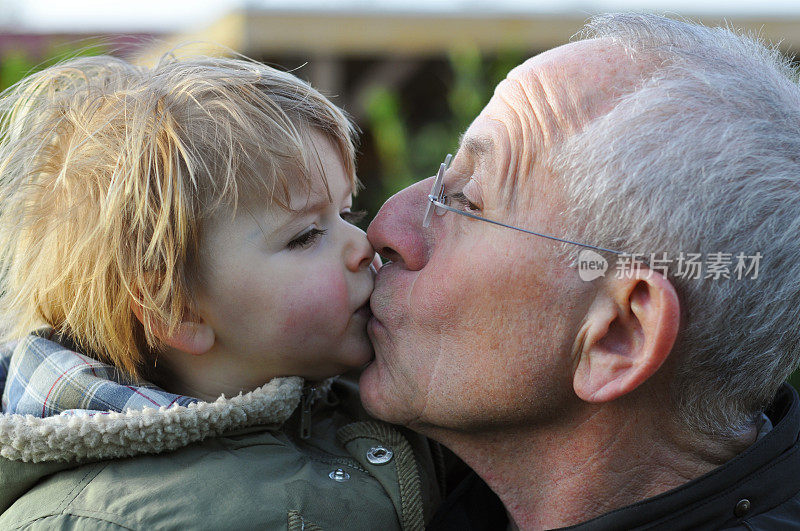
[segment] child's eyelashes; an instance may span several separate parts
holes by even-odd
[[[324,235],[327,231],[326,229],[322,229],[315,227],[310,227],[310,228],[287,243],[287,248],[291,250],[301,248],[305,248],[313,244],[320,236]]]
[[[312,226],[304,232],[289,241],[286,247],[290,250],[306,248],[310,246],[317,241],[317,239],[325,234],[328,230]],[[345,221],[354,225],[363,220],[367,214],[366,210],[352,212],[348,210],[340,213],[340,217]]]
[[[351,211],[347,210],[340,213],[341,218],[350,223],[355,225],[360,222],[365,218],[367,214],[367,210]]]

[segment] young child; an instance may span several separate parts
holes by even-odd
[[[353,126],[339,109],[295,76],[250,61],[214,58],[166,59],[150,70],[110,57],[76,59],[34,74],[2,95],[0,102],[0,253],[6,346],[0,354],[0,456],[0,529],[100,528],[151,529],[421,529],[438,501],[431,448],[423,437],[367,418],[360,406],[354,384],[331,377],[367,364],[372,352],[366,333],[374,253],[350,208],[357,183],[354,169]]]

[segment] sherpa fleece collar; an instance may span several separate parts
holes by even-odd
[[[86,389],[65,387],[59,393],[58,406],[42,419],[42,411],[35,407],[37,415],[6,412],[6,403],[20,405],[19,397],[7,397],[4,392],[3,413],[0,417],[0,455],[8,459],[38,462],[107,459],[173,450],[225,432],[255,425],[280,424],[287,420],[299,403],[304,382],[300,377],[274,378],[256,390],[230,398],[222,396],[212,403],[186,397],[176,400],[176,396],[151,386],[141,388],[122,382],[104,379],[94,382],[94,386],[110,386],[105,391],[119,391],[116,397],[128,397],[123,403],[117,401],[104,411],[95,409],[103,400],[86,399]],[[28,336],[17,345],[11,358],[0,356],[0,388],[4,385],[9,370],[19,367],[17,357],[25,357],[34,346],[38,352],[58,353],[61,361],[74,359],[64,353],[64,347],[43,337],[40,333]],[[58,388],[60,380],[69,379],[69,364],[60,371],[52,370],[43,371],[52,381],[40,381],[35,386],[37,390]],[[42,408],[48,413],[46,396]],[[104,393],[106,398],[116,393]]]

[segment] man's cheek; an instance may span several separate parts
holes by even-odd
[[[421,275],[413,287],[410,298],[413,321],[418,325],[435,332],[445,330],[477,311],[481,311],[487,307],[487,303],[491,303],[496,287],[489,277],[488,272],[480,273],[462,263],[458,269],[449,269],[444,266],[435,268],[431,274]]]

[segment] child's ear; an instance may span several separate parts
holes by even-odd
[[[215,340],[215,335],[213,329],[201,321],[196,321],[190,316],[188,319],[181,322],[173,333],[169,334],[165,323],[153,323],[152,328],[153,334],[166,345],[177,350],[194,355],[203,355],[213,347]],[[131,309],[139,321],[144,325],[143,310],[142,306],[135,301],[131,301]]]

